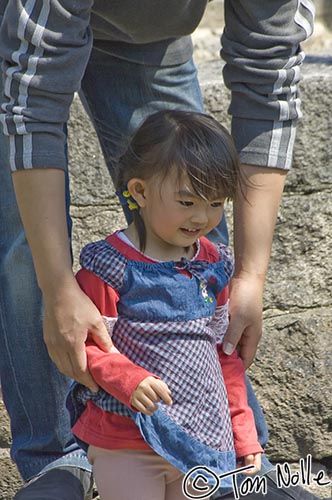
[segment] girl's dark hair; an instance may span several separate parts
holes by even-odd
[[[238,156],[232,139],[228,131],[211,116],[199,113],[175,110],[164,110],[150,115],[137,130],[130,142],[127,150],[119,161],[116,186],[118,191],[123,190],[131,178],[149,179],[156,175],[165,178],[170,171],[176,170],[180,179],[184,172],[189,177],[194,191],[197,195],[207,199],[227,198],[232,199],[241,180]],[[146,235],[144,223],[138,209],[132,211],[134,221],[139,236],[140,248],[144,252]]]

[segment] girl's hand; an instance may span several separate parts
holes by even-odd
[[[254,467],[248,470],[243,472],[244,475],[253,475],[259,472],[261,468],[261,453],[255,453],[257,454],[252,454],[245,456],[241,459],[241,463],[238,464],[238,467],[248,466],[249,465],[253,465]]]
[[[172,405],[172,400],[170,396],[171,392],[166,383],[161,380],[156,378],[152,376],[149,376],[143,380],[137,387],[133,393],[131,400],[131,405],[136,409],[147,416],[151,416],[155,411],[158,408],[157,403],[162,400],[168,405]]]

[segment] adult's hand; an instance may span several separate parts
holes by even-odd
[[[87,358],[85,348],[85,341],[88,334],[101,349],[107,352],[111,349],[112,343],[99,311],[90,299],[80,288],[75,279],[58,286],[52,294],[44,296],[44,338],[50,357],[64,375],[74,379],[83,384],[93,391],[98,391],[98,386],[89,373],[87,365]]]
[[[258,344],[262,334],[262,298],[263,284],[260,279],[246,276],[236,277],[231,281],[230,292],[229,313],[230,319],[229,326],[225,336],[223,345],[225,353],[230,354],[237,348],[246,370],[251,365],[254,359]]]
[[[237,346],[246,368],[252,363],[262,331],[262,300],[264,283],[270,256],[276,218],[287,172],[278,169],[247,165],[241,165],[245,181],[238,190],[234,203],[234,238],[235,270],[230,289],[230,324],[223,343],[223,348],[226,354],[230,354]]]

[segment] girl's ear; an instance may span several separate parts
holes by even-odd
[[[128,181],[128,182],[127,186],[131,196],[135,199],[140,208],[145,207],[146,202],[145,195],[146,185],[144,180],[137,178],[133,178]]]

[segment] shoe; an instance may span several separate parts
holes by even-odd
[[[93,482],[92,473],[83,469],[76,467],[58,467],[50,470],[42,474],[31,480],[15,495],[13,500],[91,500],[92,496]]]
[[[300,486],[278,487],[275,469],[260,477],[265,480],[264,481],[266,493],[265,495],[262,488],[257,488],[256,491],[249,491],[245,495],[243,491],[236,496],[233,492],[222,496],[215,495],[211,496],[213,500],[233,500],[236,498],[248,500],[320,500],[319,497],[312,494]],[[332,498],[327,498],[324,500],[332,500]]]

